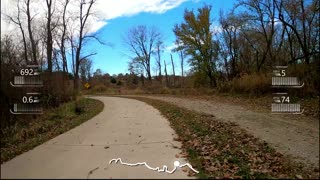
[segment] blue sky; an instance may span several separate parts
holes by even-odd
[[[155,26],[159,29],[163,36],[164,45],[168,48],[173,46],[175,39],[174,34],[172,30],[175,24],[183,23],[183,15],[185,9],[191,10],[192,9],[196,10],[205,4],[212,5],[212,15],[213,25],[218,25],[219,12],[221,8],[225,11],[227,11],[233,7],[235,0],[190,0],[182,3],[178,6],[161,13],[153,12],[141,12],[131,15],[126,15],[106,20],[103,20],[107,23],[97,31],[99,37],[102,41],[110,43],[113,45],[112,47],[99,44],[97,41],[89,41],[84,48],[84,52],[87,53],[95,52],[98,54],[91,57],[93,64],[93,72],[99,67],[103,73],[115,74],[128,72],[127,62],[131,59],[127,56],[130,55],[128,49],[123,42],[123,37],[130,28],[138,25]],[[165,49],[161,59],[165,59],[168,65],[168,73],[171,74],[170,51]],[[177,54],[173,53],[173,57],[176,65],[176,73],[181,73],[179,63],[179,59]],[[154,62],[154,58],[152,58],[151,62]],[[187,64],[185,69],[188,69]]]

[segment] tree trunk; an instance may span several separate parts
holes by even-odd
[[[51,23],[51,15],[52,17],[51,10],[52,0],[46,0],[48,10],[47,23],[47,43],[46,41],[47,49],[47,55],[48,71],[51,72],[52,72],[52,42],[53,44],[52,40]]]
[[[210,86],[211,88],[216,87],[216,79],[214,75],[213,75],[211,71],[209,71],[208,74],[208,76],[210,80]]]
[[[164,64],[165,68],[164,70],[165,72],[166,84],[167,88],[169,86],[169,82],[167,72],[166,63],[164,59]]]
[[[74,87],[76,91],[79,91],[79,74],[80,58],[80,54],[81,48],[79,47],[77,47],[76,50],[75,66],[74,82]],[[79,45],[81,43],[80,41]],[[79,39],[81,39],[80,37]]]
[[[143,87],[144,85],[144,75],[142,73],[140,77]]]
[[[32,19],[30,13],[30,0],[27,0],[26,3],[27,8],[26,12],[27,16],[27,22],[29,37],[31,42],[32,56],[32,60],[34,64],[38,64],[37,57],[37,50],[35,41],[33,37],[32,27],[31,23]]]
[[[147,72],[148,78],[149,81],[152,82],[152,78],[150,70],[150,67],[149,67]]]
[[[173,86],[175,86],[175,71],[173,59],[172,54],[170,54],[171,58],[172,67],[173,73]]]
[[[161,66],[161,61],[160,48],[160,44],[157,44],[157,63],[159,72],[158,77],[159,75],[158,79],[161,84],[162,82],[162,78],[161,69],[162,71]]]
[[[67,27],[66,22],[66,12],[67,6],[69,2],[69,0],[66,0],[66,3],[64,4],[63,15],[62,17],[63,23],[62,22],[63,27],[60,45],[60,49],[62,57],[63,68],[63,72],[67,72],[68,73],[67,61],[65,47],[65,39]]]
[[[84,32],[85,26],[88,18],[91,13],[90,11],[92,6],[96,1],[94,0],[90,0],[89,2],[81,1],[80,4],[79,20],[80,22],[79,35],[77,42],[78,43],[76,47],[75,67],[75,75],[74,80],[75,90],[78,91],[79,91],[79,67],[81,62],[81,58],[80,55],[83,44],[84,36],[85,38]],[[83,8],[85,4],[89,4],[89,7],[87,8],[85,13],[83,12]]]
[[[184,60],[183,53],[184,52],[180,51],[181,66],[181,87],[183,87],[184,79]]]

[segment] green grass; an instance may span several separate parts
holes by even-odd
[[[313,169],[307,165],[291,161],[264,142],[254,137],[234,123],[228,122],[222,122],[218,120],[213,116],[199,113],[182,108],[169,103],[151,99],[139,97],[134,97],[133,99],[141,100],[151,105],[160,111],[164,117],[168,119],[172,128],[176,131],[182,144],[182,151],[188,154],[187,158],[194,168],[201,172],[195,175],[199,178],[270,178],[296,178],[296,175],[300,175],[305,178],[319,178],[319,170]]]
[[[84,98],[80,98],[80,99],[60,105],[58,108],[47,110],[40,117],[34,118],[31,116],[25,116],[25,118],[18,121],[15,125],[2,129],[1,130],[1,164],[4,162],[9,160],[20,154],[29,150],[75,127],[88,120],[102,111],[104,106],[103,103],[97,100]]]

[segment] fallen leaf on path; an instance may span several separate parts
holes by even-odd
[[[302,179],[304,178],[300,175],[296,175],[296,178],[301,179]]]
[[[188,156],[188,154],[186,153],[180,153],[180,157],[184,158]]]
[[[183,167],[182,170],[183,172],[187,172],[189,170],[185,167]]]

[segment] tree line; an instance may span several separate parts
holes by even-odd
[[[242,0],[237,2],[231,10],[227,12],[220,11],[220,15],[218,23],[213,22],[211,15],[212,5],[205,5],[195,11],[186,9],[183,15],[184,21],[174,26],[173,31],[176,37],[175,43],[176,47],[172,53],[178,53],[180,58],[182,73],[185,71],[183,69],[184,57],[191,68],[188,74],[193,77],[195,82],[208,87],[216,87],[220,84],[240,78],[244,75],[265,74],[270,74],[274,66],[288,65],[291,70],[291,76],[298,76],[314,89],[320,88],[319,84],[320,80],[319,71],[319,43],[319,1],[315,0],[306,1],[304,0]],[[154,27],[148,27],[141,25],[129,30],[124,40],[129,50],[134,55],[129,63],[129,71],[134,74],[142,75],[146,74],[148,80],[152,82],[150,63],[151,57],[154,56],[156,67],[158,74],[156,79],[162,79],[162,72],[167,72],[165,60],[161,61],[161,53],[164,45],[161,33]],[[172,62],[172,67],[174,70],[174,65]]]
[[[10,2],[11,7],[8,13],[1,12],[2,20],[6,21],[10,28],[13,24],[13,29],[8,29],[12,31],[1,33],[1,58],[0,67],[1,71],[0,76],[1,81],[0,92],[0,105],[1,125],[7,126],[16,122],[19,117],[11,115],[9,109],[13,102],[21,102],[21,97],[28,92],[40,91],[41,95],[41,102],[44,108],[51,107],[55,107],[64,102],[74,99],[80,89],[80,81],[81,77],[84,72],[91,72],[91,67],[92,61],[89,60],[90,56],[95,55],[94,52],[88,54],[82,50],[86,44],[90,39],[99,41],[100,43],[105,44],[98,37],[96,33],[91,32],[90,25],[97,17],[94,8],[96,4],[96,0],[45,0],[41,1],[29,0],[14,0]],[[39,89],[29,88],[16,88],[11,86],[10,83],[20,70],[25,68],[29,65],[39,65],[40,75],[43,81],[43,87]]]
[[[165,47],[163,36],[157,28],[140,25],[129,29],[124,38],[125,43],[131,55],[128,65],[129,77],[133,77],[135,83],[138,79],[142,84],[155,80],[166,86],[176,87],[192,80],[194,85],[215,88],[220,88],[226,84],[231,84],[244,77],[254,80],[262,74],[270,74],[274,65],[289,65],[292,75],[297,75],[315,89],[319,88],[319,2],[315,0],[239,0],[229,12],[220,11],[219,20],[212,21],[212,9],[214,5],[206,5],[196,10],[185,10],[182,22],[175,25],[172,30],[176,38],[175,43],[176,47],[171,53],[177,53],[180,67],[175,67],[177,62],[171,55],[170,59],[163,58],[163,51]],[[20,64],[39,64],[46,73],[59,72],[68,73],[73,79],[74,88],[78,90],[81,82],[89,81],[94,75],[92,71],[92,62],[89,57],[96,53],[84,54],[83,48],[89,39],[94,39],[103,44],[96,34],[89,31],[90,19],[95,17],[94,8],[97,0],[79,0],[75,1],[65,0],[45,0],[45,19],[39,18],[32,8],[37,3],[30,0],[17,0],[15,13],[6,15],[8,21],[16,25],[19,39],[14,35],[8,35],[1,37],[1,66]],[[190,68],[188,72],[184,68],[187,63]],[[168,72],[167,66],[171,66],[172,72]],[[177,68],[180,68],[181,74],[176,74]]]
[[[66,73],[71,73],[74,78],[74,89],[79,89],[80,66],[91,56],[96,53],[84,54],[83,48],[88,40],[92,39],[97,40],[102,43],[95,33],[90,33],[90,20],[96,17],[93,6],[96,4],[96,0],[78,0],[74,1],[68,0],[45,0],[45,10],[38,12],[34,7],[41,2],[28,0],[18,0],[13,3],[17,4],[10,14],[4,14],[5,18],[9,23],[13,23],[18,30],[16,34],[9,33],[1,37],[1,54],[2,64],[36,65],[40,65],[41,69],[49,74],[55,71]]]

